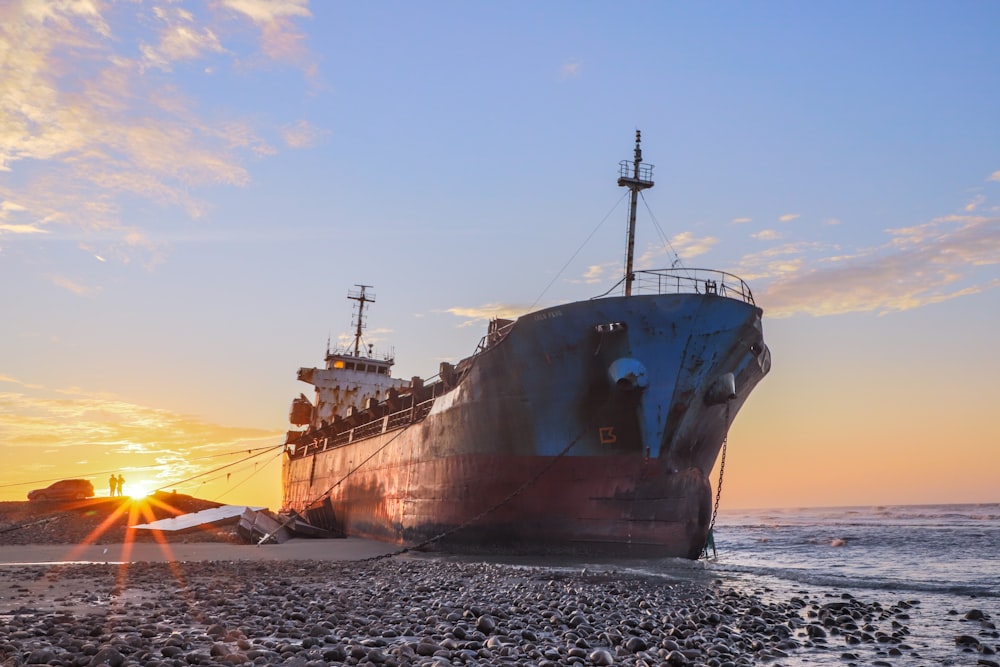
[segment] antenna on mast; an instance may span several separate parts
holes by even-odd
[[[635,138],[634,160],[630,163],[627,159],[620,162],[620,176],[617,182],[619,186],[628,187],[631,193],[630,198],[625,273],[625,296],[631,296],[632,286],[634,279],[633,263],[637,197],[640,190],[653,187],[652,173],[653,165],[647,164],[642,164],[641,141],[641,132],[637,128]]]
[[[359,302],[354,343],[354,356],[359,357],[360,343],[364,320],[363,319],[363,312],[366,303],[375,303],[375,294],[367,294],[366,290],[373,287],[367,285],[355,284],[360,290],[353,290],[348,292],[348,298]]]

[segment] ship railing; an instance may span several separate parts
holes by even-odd
[[[683,293],[715,295],[742,300],[748,304],[756,305],[749,285],[741,278],[728,272],[712,269],[681,268],[635,271],[631,294],[679,294]],[[623,278],[606,292],[594,298],[603,298],[613,295],[624,294],[625,278]]]
[[[493,330],[481,338],[473,355],[473,357],[490,347],[500,342],[506,337],[516,324],[516,319],[508,323]]]
[[[434,398],[418,403],[415,407],[410,407],[379,417],[360,425],[333,433],[321,431],[303,435],[295,449],[293,456],[300,457],[343,446],[361,439],[404,428],[411,423],[421,421],[429,414],[434,402]]]
[[[368,437],[382,433],[385,427],[384,418],[380,417],[376,419],[354,428],[352,439],[359,439]]]
[[[389,431],[404,427],[413,422],[420,421],[428,415],[434,402],[433,398],[417,404],[416,409],[410,407],[390,414],[386,416],[386,422],[385,431]]]

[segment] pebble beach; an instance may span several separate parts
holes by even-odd
[[[231,528],[145,535],[125,527],[122,503],[96,500],[66,507],[0,503],[0,667],[36,664],[71,666],[318,665],[440,666],[449,665],[701,665],[715,667],[761,664],[908,667],[943,664],[1000,667],[995,555],[998,516],[992,507],[878,508],[872,510],[784,511],[734,515],[721,529],[719,558],[697,562],[676,560],[607,562],[449,556],[441,553],[400,553],[396,546],[360,539],[306,540],[259,546],[238,543]],[[196,508],[200,500],[170,497]]]
[[[381,557],[360,561],[228,561],[5,565],[0,617],[0,665],[130,665],[179,667],[189,665],[428,665],[704,665],[799,664],[892,665],[894,656],[907,652],[907,610],[919,601],[866,601],[847,595],[814,599],[794,596],[780,602],[726,586],[721,580],[702,581],[642,576],[611,569],[597,570],[454,561],[431,557]],[[966,664],[990,664],[979,650],[996,635],[990,620],[969,611]]]

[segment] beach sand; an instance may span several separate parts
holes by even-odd
[[[872,627],[897,632],[892,610],[850,598],[769,602],[714,581],[640,575],[615,569],[519,565],[471,561],[440,555],[402,553],[390,545],[350,538],[345,540],[294,540],[281,545],[251,546],[224,544],[132,545],[93,546],[78,550],[63,544],[0,547],[0,665],[40,664],[181,667],[188,665],[383,665],[388,667],[498,664],[549,667],[557,665],[708,665],[726,667],[776,661],[803,652],[841,654],[842,649],[827,648],[826,642],[878,645]],[[853,625],[852,618],[866,618],[868,631]]]
[[[397,546],[359,538],[338,539],[294,539],[282,544],[251,545],[219,542],[169,542],[162,544],[155,542],[138,542],[130,544],[92,544],[88,545],[40,544],[5,546],[0,543],[0,566],[15,564],[92,563],[199,561],[319,560],[324,561],[357,560],[393,553],[399,550]]]
[[[776,600],[701,577],[650,576],[606,566],[510,564],[432,554],[402,553],[396,546],[354,538],[321,540],[297,539],[278,545],[235,545],[219,531],[143,541],[58,543],[67,533],[42,530],[34,523],[11,544],[0,539],[0,666],[36,664],[183,667],[190,665],[375,665],[387,667],[502,664],[544,667],[559,665],[702,665],[729,667],[787,660],[863,665],[887,655],[887,640],[899,641],[908,631],[899,610],[846,596]],[[78,521],[102,521],[91,508],[78,515]],[[215,541],[198,542],[200,534]]]

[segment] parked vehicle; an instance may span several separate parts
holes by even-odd
[[[69,479],[58,481],[43,489],[32,490],[27,496],[29,501],[70,500],[82,500],[94,496],[94,488],[92,483],[85,479]]]

